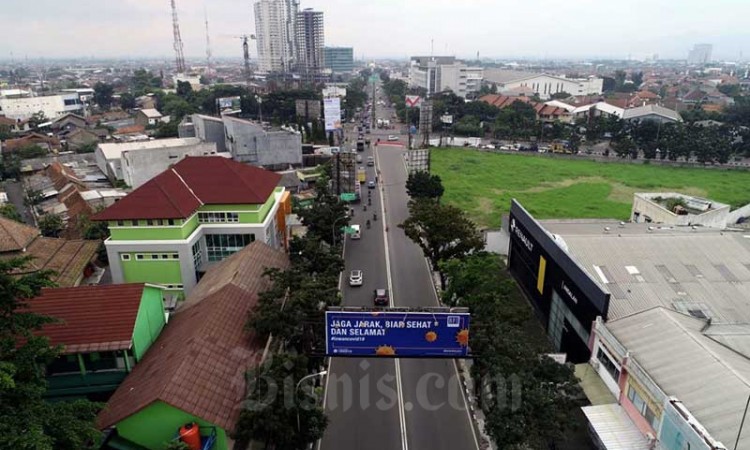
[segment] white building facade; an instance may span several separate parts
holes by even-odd
[[[543,99],[549,99],[553,94],[564,92],[574,96],[597,95],[601,94],[603,89],[603,79],[592,77],[584,79],[575,79],[545,74],[541,74],[507,71],[496,71],[484,74],[486,81],[496,85],[499,93],[515,90],[522,88],[528,89]]]
[[[470,67],[452,57],[437,56],[439,57],[412,57],[409,70],[409,85],[426,89],[429,95],[449,90],[465,99],[469,94],[480,91],[483,78],[483,69],[479,67]]]
[[[259,68],[261,72],[280,72],[291,71],[299,58],[297,42],[297,26],[298,4],[297,0],[259,0],[254,5],[256,28],[256,39],[258,54]]]
[[[31,117],[38,112],[42,112],[47,119],[54,119],[69,113],[79,113],[83,111],[84,105],[77,93],[65,93],[65,94],[35,97],[11,98],[0,98],[0,115],[16,120],[25,120]]]

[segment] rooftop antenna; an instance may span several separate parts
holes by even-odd
[[[174,47],[176,58],[175,60],[177,73],[185,73],[186,71],[185,60],[183,50],[183,44],[181,37],[175,0],[171,0],[172,15],[173,23]]]
[[[207,12],[204,6],[205,27],[206,31],[206,43],[207,73],[207,77],[210,78],[212,70],[212,53],[210,41],[209,27],[208,23]]]
[[[431,50],[430,57],[432,58],[434,54],[434,39],[431,39]]]

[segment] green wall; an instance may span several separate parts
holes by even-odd
[[[162,290],[151,286],[145,286],[138,311],[133,334],[133,352],[136,362],[140,361],[145,353],[157,338],[166,323],[162,298]]]
[[[138,227],[131,227],[132,221],[126,220],[123,227],[118,227],[115,221],[109,221],[111,239],[117,241],[127,240],[136,241],[163,240],[183,240],[190,236],[199,225],[197,214],[193,214],[191,218],[185,220],[175,219],[175,226],[168,227],[164,226],[148,226],[146,220],[137,220]],[[254,205],[250,204],[238,205],[202,205],[197,212],[240,212],[239,217],[240,223],[249,224],[259,224],[264,221],[276,202],[275,195],[283,190],[279,186],[263,205]]]
[[[143,446],[151,450],[162,450],[174,437],[179,427],[187,423],[196,422],[202,427],[207,426],[213,426],[213,424],[197,418],[185,412],[160,401],[157,401],[120,422],[116,425],[119,435],[135,443]],[[217,440],[212,450],[228,450],[226,431],[217,426]]]
[[[179,259],[161,260],[150,261],[149,259],[139,261],[135,259],[135,253],[132,252],[130,261],[120,261],[122,268],[125,283],[140,283],[163,284],[183,284],[181,276],[181,269]]]

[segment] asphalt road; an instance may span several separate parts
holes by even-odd
[[[321,449],[428,449],[465,450],[478,448],[457,375],[454,360],[422,359],[387,359],[331,358],[325,402],[329,425],[320,444]],[[386,144],[387,135],[399,133],[395,130],[374,130],[370,138],[374,144],[379,137],[383,145],[365,150],[364,157],[375,154],[380,175],[378,188],[372,193],[373,203],[364,214],[361,206],[355,206],[354,222],[363,225],[368,217],[372,222],[372,208],[376,206],[379,219],[370,230],[363,226],[362,240],[347,240],[345,251],[346,270],[342,289],[345,306],[372,306],[372,289],[386,287],[391,289],[391,303],[395,306],[437,306],[437,299],[422,252],[397,226],[407,218],[406,173],[403,161],[404,147]],[[353,269],[364,270],[364,286],[348,287],[348,272]],[[388,108],[376,107],[377,118],[391,118],[393,111]],[[375,176],[373,168],[367,167],[368,181]],[[381,191],[384,195],[385,223],[382,216]],[[389,238],[386,257],[385,233]],[[401,135],[400,142],[405,143],[406,136]]]

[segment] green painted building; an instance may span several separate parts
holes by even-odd
[[[120,285],[86,286],[43,289],[39,296],[29,301],[29,307],[33,312],[56,318],[59,322],[46,324],[39,334],[46,336],[52,346],[61,346],[62,351],[59,357],[45,365],[46,379],[48,383],[47,398],[60,399],[81,397],[104,398],[113,392],[144,356],[166,324],[161,288],[141,284],[124,284]]]
[[[229,435],[234,428],[241,411],[246,392],[246,373],[260,363],[266,342],[247,329],[245,325],[248,317],[257,303],[257,294],[269,288],[269,280],[262,275],[267,267],[284,268],[289,265],[286,254],[256,240],[240,251],[212,266],[171,318],[170,322],[146,356],[118,388],[98,417],[97,424],[108,436],[103,448],[124,450],[135,449],[162,450],[174,439],[179,428],[188,423],[198,423],[203,439],[214,436],[213,450],[229,450],[233,444]]]
[[[184,298],[191,290],[209,267],[243,248],[252,242],[259,241],[278,249],[284,245],[284,220],[278,217],[284,210],[280,207],[286,195],[283,187],[278,187],[281,175],[218,156],[186,157],[105,210],[94,216],[94,220],[107,222],[112,236],[105,242],[114,283],[143,282],[161,286],[165,291]]]

